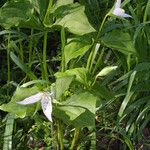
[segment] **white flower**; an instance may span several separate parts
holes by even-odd
[[[22,105],[26,105],[35,103],[39,101],[41,101],[41,103],[42,109],[45,115],[48,119],[48,120],[52,122],[52,95],[54,94],[47,92],[40,92],[24,99],[23,101],[17,102],[15,102]]]
[[[120,17],[133,17],[125,13],[125,10],[121,8],[121,0],[117,0],[115,6],[115,8],[112,13],[113,14]]]

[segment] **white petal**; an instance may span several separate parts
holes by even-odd
[[[115,5],[115,9],[118,8],[122,7],[121,6],[121,0],[117,0]]]
[[[24,99],[23,101],[17,102],[16,103],[24,105],[32,104],[38,102],[40,99],[41,101],[41,99],[43,95],[43,93],[41,92],[39,93],[38,93],[29,97]]]
[[[48,120],[52,122],[52,101],[50,93],[46,92],[45,92],[43,96],[41,101],[42,109],[45,115],[48,119]]]
[[[117,8],[115,9],[114,10],[112,13],[117,16],[122,17],[133,17],[125,13],[125,10],[121,8]]]
[[[121,17],[125,17],[123,18],[127,17],[131,17],[131,18],[133,17],[125,13],[123,13]]]
[[[119,8],[115,8],[117,9],[114,9],[113,14],[117,16],[120,16],[125,13],[124,9]]]

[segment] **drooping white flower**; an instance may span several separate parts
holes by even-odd
[[[15,102],[22,105],[26,105],[35,103],[39,101],[41,101],[41,104],[43,112],[48,119],[48,120],[52,122],[52,95],[54,94],[47,92],[40,92],[24,99],[23,101],[17,102]]]
[[[115,6],[115,7],[112,13],[113,14],[120,17],[133,17],[125,13],[125,10],[121,8],[121,0],[117,0]]]

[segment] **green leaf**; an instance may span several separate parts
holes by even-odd
[[[7,150],[12,149],[12,137],[13,133],[14,121],[15,117],[11,114],[8,114],[7,117],[6,125],[4,135],[4,139],[3,150]]]
[[[86,51],[87,52],[92,45],[92,41],[86,36],[82,36],[77,38],[71,39],[71,41],[69,41],[69,43],[65,46],[64,51],[65,56],[65,60],[66,66],[67,64],[71,59],[76,58],[83,55]]]
[[[103,43],[108,47],[113,48],[111,49],[117,50],[127,55],[130,54],[136,54],[136,51],[133,45],[132,40],[130,34],[126,32],[126,33],[119,30],[114,30],[114,31],[106,33],[103,37],[101,37],[102,44]]]
[[[88,83],[87,80],[88,80],[87,77],[87,70],[84,68],[73,68],[75,69],[71,69],[64,71],[66,72],[58,72],[54,75],[58,78],[59,77],[60,78],[61,77],[65,77],[66,75],[66,77],[70,76],[74,76],[76,81],[77,81],[85,85],[86,87]]]
[[[95,126],[95,118],[96,104],[96,100],[97,98],[90,93],[86,92],[85,93],[75,94],[73,95],[60,105],[56,107],[54,113],[56,116],[57,117],[61,119],[67,124],[71,124],[75,126],[76,127],[94,126]]]
[[[96,96],[106,100],[106,102],[114,98],[114,94],[112,90],[111,92],[106,86],[102,85],[101,84],[96,82],[92,88],[91,90],[94,95],[96,95]]]
[[[71,4],[73,3],[73,0],[57,0],[57,1],[54,6],[53,9],[53,11],[60,7],[61,6]]]
[[[13,52],[10,52],[10,56],[17,66],[23,70],[31,79],[35,80],[38,78],[33,74],[35,73],[31,72],[30,68],[26,67],[28,66],[24,64]]]
[[[3,27],[8,29],[9,28],[13,26],[18,26],[22,21],[25,22],[30,19],[33,12],[33,8],[32,5],[29,0],[21,0],[15,1],[17,0],[13,0],[6,2],[0,9],[0,25],[4,26]]]
[[[41,20],[45,20],[44,19],[48,5],[48,1],[46,0],[42,1],[44,0],[33,0],[31,1],[35,10],[39,15]]]
[[[56,80],[56,99],[59,100],[63,93],[68,89],[70,85],[73,80],[74,76],[68,76],[67,74],[67,76],[63,74],[59,73],[56,73],[55,75],[57,79]]]
[[[119,110],[118,115],[119,117],[123,117],[122,116],[127,105],[134,93],[135,92],[131,91],[131,88],[133,84],[134,78],[135,80],[136,71],[134,71],[131,75],[129,81],[127,92],[127,93],[123,101]]]
[[[57,25],[66,27],[69,31],[69,32],[80,35],[86,34],[91,32],[95,32],[95,30],[90,24],[88,21],[88,20],[84,12],[85,9],[84,6],[82,6],[78,4],[69,4],[71,5],[67,5],[59,7],[55,12],[56,20],[55,24],[53,25]]]
[[[87,70],[84,68],[73,68],[75,69],[70,69],[65,72],[70,75],[74,75],[75,76],[75,80],[85,85],[89,84],[88,83],[87,79],[88,81],[87,76]]]
[[[27,115],[30,115],[34,113],[35,109],[35,105],[28,105],[26,106],[15,103],[18,101],[20,101],[26,98],[27,97],[28,97],[39,92],[38,88],[36,87],[29,88],[17,87],[16,91],[15,92],[12,97],[10,102],[6,104],[4,104],[0,106],[0,110],[1,110],[12,113],[13,114],[17,116],[18,117],[23,118]]]
[[[118,68],[118,66],[108,66],[104,68],[95,76],[97,77],[95,78],[104,76],[108,75]]]

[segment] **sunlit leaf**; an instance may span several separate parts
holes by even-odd
[[[3,111],[9,112],[17,116],[18,117],[22,118],[26,116],[26,115],[33,114],[35,110],[35,105],[28,105],[26,106],[15,103],[19,101],[20,101],[36,93],[38,93],[38,91],[39,91],[37,87],[27,88],[22,88],[18,87],[12,97],[10,102],[6,104],[4,104],[0,106],[0,110],[4,110]]]
[[[125,54],[136,54],[136,51],[133,45],[132,40],[130,34],[126,32],[122,32],[121,30],[115,30],[107,33],[102,37],[101,38],[102,43],[104,43],[104,45],[113,49],[121,52]]]
[[[84,93],[76,94],[67,99],[67,100],[57,107],[56,108],[54,113],[56,116],[57,117],[63,120],[65,123],[74,125],[74,126],[78,127],[91,126],[95,126],[95,117],[96,105],[96,101],[97,97],[96,97],[91,94],[87,92]]]
[[[96,77],[100,77],[108,75],[112,72],[118,68],[118,66],[108,66],[104,68],[96,75]]]
[[[87,36],[80,36],[82,37],[75,38],[70,41],[68,42],[70,43],[67,43],[64,49],[65,56],[65,60],[66,66],[67,64],[71,59],[76,58],[83,55],[86,51],[87,52],[92,45],[92,41],[90,39],[89,40]]]
[[[91,32],[95,32],[95,30],[90,24],[88,21],[88,20],[84,12],[85,9],[84,6],[82,6],[78,4],[71,4],[73,5],[68,5],[59,7],[55,13],[56,17],[57,18],[55,24],[53,25],[58,25],[66,27],[69,31],[75,34],[81,35],[86,34]]]
[[[56,82],[56,99],[59,100],[63,93],[68,89],[70,85],[73,80],[74,76],[67,76],[69,75],[65,76],[67,75],[63,76],[65,75],[61,76],[59,75],[61,74],[57,73],[54,75],[57,77]]]

